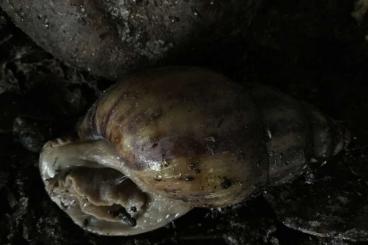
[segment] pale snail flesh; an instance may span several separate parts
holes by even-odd
[[[91,232],[107,235],[132,235],[150,231],[163,226],[195,207],[222,207],[238,203],[264,186],[286,182],[302,173],[309,159],[324,159],[339,153],[348,142],[348,134],[343,128],[311,106],[266,86],[242,86],[219,74],[204,69],[185,67],[169,67],[142,72],[125,78],[104,93],[88,112],[78,129],[79,139],[75,141],[56,140],[45,145],[40,158],[40,171],[48,193],[53,201],[69,215],[76,224]]]

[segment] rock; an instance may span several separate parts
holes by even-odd
[[[65,76],[66,70],[61,65],[61,63],[44,51],[38,47],[27,38],[27,36],[15,29],[14,25],[4,17],[3,13],[0,8],[0,47],[1,51],[0,62],[0,95],[7,93],[21,93],[33,86],[42,76],[53,74],[55,76]]]
[[[355,21],[362,22],[365,17],[368,11],[368,1],[366,0],[357,0],[355,3],[355,7],[353,13],[352,11],[352,16],[357,20]]]
[[[352,241],[368,241],[368,204],[367,200],[368,192],[368,187],[366,183],[350,173],[349,168],[344,164],[349,164],[339,161],[336,161],[328,163],[316,172],[312,183],[303,176],[292,183],[276,187],[267,192],[265,196],[273,208],[279,220],[288,227],[314,236]]]
[[[87,102],[91,103],[88,99],[88,93],[90,92],[88,88],[84,88],[82,82],[73,84],[73,81],[59,78],[54,76],[48,76],[39,79],[37,84],[26,94],[28,98],[33,104],[37,106],[36,108],[29,108],[28,111],[30,111],[34,114],[39,114],[40,118],[48,117],[61,120],[67,117],[73,117],[84,114],[86,112]]]
[[[204,210],[200,209],[194,210],[182,218],[175,222],[177,237],[178,240],[184,242],[196,241],[201,240],[213,243],[220,244],[225,243],[229,245],[256,244],[268,244],[272,239],[276,239],[272,235],[277,229],[277,223],[273,214],[264,200],[259,197],[253,198],[247,201],[232,207],[218,209]],[[183,229],[185,225],[187,229]]]
[[[190,65],[200,64],[209,59],[215,64],[229,65],[225,57],[233,59],[243,49],[242,45],[250,23],[261,1],[249,0],[231,0],[227,1],[211,0],[190,0],[184,1],[168,0],[86,1],[82,0],[64,1],[33,0],[29,1],[17,0],[7,1],[0,1],[0,5],[18,27],[28,34],[35,42],[58,58],[73,66],[85,69],[92,73],[114,79],[118,75],[133,69],[141,69],[146,66],[151,66],[171,56],[171,65],[186,63]]]
[[[17,138],[24,148],[32,152],[39,152],[41,149],[47,138],[45,130],[42,129],[40,125],[33,121],[32,120],[21,117],[17,117],[14,121],[13,128],[13,132],[17,137]]]
[[[351,171],[357,178],[363,180],[361,181],[367,182],[366,183],[368,187],[368,147],[365,143],[365,141],[366,143],[368,138],[359,138],[355,137],[355,141],[354,139],[352,146],[347,149],[347,153],[345,157],[345,162],[349,162],[352,164],[348,164],[348,166]]]

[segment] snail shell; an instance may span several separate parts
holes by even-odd
[[[310,106],[299,102],[284,94],[264,86],[251,86],[243,87],[216,73],[198,68],[171,67],[147,71],[127,77],[104,93],[88,112],[79,128],[79,140],[49,142],[44,146],[40,159],[40,171],[50,197],[79,225],[92,232],[108,235],[131,235],[145,232],[161,227],[195,207],[222,207],[237,203],[245,199],[252,193],[269,184],[277,184],[290,180],[301,173],[310,158],[323,159],[338,153],[347,141],[347,134],[332,121]]]

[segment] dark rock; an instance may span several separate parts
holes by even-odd
[[[175,221],[176,231],[176,237],[179,242],[186,242],[202,240],[204,241],[208,240],[212,243],[234,245],[239,244],[268,244],[273,238],[272,234],[277,230],[277,223],[273,215],[272,211],[267,204],[262,198],[252,198],[251,200],[231,207],[218,209],[204,210],[200,209],[191,211],[188,215],[183,217],[176,222]],[[184,226],[189,220],[193,221],[191,225],[187,225],[185,230]]]
[[[355,137],[353,141],[353,143],[347,150],[346,156],[345,157],[345,161],[351,163],[348,166],[352,173],[358,178],[364,181],[368,184],[368,145],[365,144],[366,140],[367,139],[364,139],[364,135],[362,135],[363,137],[358,137],[360,138]]]
[[[66,80],[53,76],[46,76],[48,77],[39,78],[38,83],[33,86],[27,94],[27,99],[29,99],[36,108],[28,108],[26,109],[34,114],[38,114],[40,118],[46,119],[47,117],[56,119],[65,120],[66,117],[74,117],[85,113],[88,100],[88,89],[81,84],[73,84],[73,81]]]
[[[0,190],[7,184],[9,176],[9,173],[7,172],[0,172]]]
[[[313,183],[311,183],[302,177],[292,183],[276,187],[266,193],[265,196],[273,208],[281,222],[288,227],[316,236],[323,237],[327,237],[352,241],[368,241],[368,201],[367,203],[368,189],[366,183],[357,178],[350,172],[348,167],[344,166],[343,162],[334,161],[327,164],[315,173],[316,177]]]
[[[247,0],[214,1],[200,0],[176,1],[159,0],[127,1],[122,2],[114,0],[104,1],[83,1],[85,0],[51,2],[47,0],[37,0],[27,1],[17,0],[7,1],[0,1],[0,6],[9,14],[13,21],[37,43],[48,51],[68,64],[85,69],[95,74],[111,78],[128,71],[152,65],[170,56],[170,65],[186,63],[190,65],[207,63],[210,59],[212,64],[219,62],[223,65],[229,66],[225,59],[227,56],[233,59],[241,50],[250,23],[261,1]]]
[[[47,136],[47,131],[40,126],[40,125],[33,121],[32,120],[21,117],[17,117],[14,121],[13,128],[13,132],[17,137],[17,138],[24,148],[32,152],[39,152],[41,149],[46,140]]]
[[[12,130],[13,122],[20,110],[21,112],[22,104],[19,97],[13,94],[7,93],[8,94],[4,94],[0,95],[0,134],[5,135],[7,135],[12,134]]]

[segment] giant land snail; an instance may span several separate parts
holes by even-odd
[[[47,191],[53,201],[70,216],[75,223],[91,232],[107,235],[132,235],[147,232],[161,227],[196,207],[225,207],[243,201],[252,193],[268,185],[286,182],[302,173],[309,159],[325,159],[336,154],[343,149],[348,140],[348,133],[330,119],[311,106],[296,100],[276,90],[263,86],[242,86],[219,74],[199,68],[172,67],[147,71],[127,77],[105,92],[88,112],[79,127],[79,139],[74,141],[57,140],[46,143],[40,157],[40,171]]]

